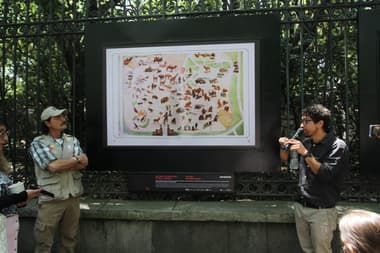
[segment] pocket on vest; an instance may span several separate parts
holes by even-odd
[[[40,185],[41,183],[42,188],[53,193],[57,195],[61,195],[61,189],[60,178],[56,176],[51,176],[53,177],[46,177],[41,179],[43,180],[40,180]]]

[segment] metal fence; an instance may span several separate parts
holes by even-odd
[[[15,173],[19,177],[33,178],[33,170],[27,154],[27,149],[33,137],[39,134],[39,114],[44,107],[51,104],[69,109],[71,131],[85,144],[86,104],[84,93],[84,25],[92,23],[133,22],[139,20],[147,20],[197,18],[225,15],[264,15],[268,13],[277,13],[281,19],[281,124],[282,134],[289,135],[299,123],[298,114],[304,106],[312,102],[318,102],[324,104],[332,110],[336,134],[346,140],[350,147],[355,176],[360,171],[359,164],[358,61],[358,12],[363,9],[374,9],[380,7],[380,0],[339,0],[335,1],[313,0],[290,1],[286,0],[201,0],[197,1],[185,0],[134,0],[70,0],[66,1],[52,0],[2,0],[0,4],[0,116],[8,121],[12,133],[9,154],[15,168],[20,168],[21,173]],[[238,175],[236,197],[252,196],[264,198],[271,197],[289,197],[296,182],[293,173],[280,173],[276,175]],[[122,197],[128,195],[125,186],[127,179],[118,172],[86,172],[85,178],[90,194],[100,179],[104,188],[100,197]],[[378,199],[379,195],[372,190],[379,186],[371,183],[366,184],[370,189],[360,187],[364,181],[354,176],[347,191],[347,198],[362,196]]]

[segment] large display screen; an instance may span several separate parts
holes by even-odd
[[[148,175],[195,175],[199,173],[226,173],[259,171],[264,172],[279,170],[278,139],[280,135],[280,20],[276,14],[255,16],[231,16],[166,20],[138,21],[97,24],[87,24],[85,33],[86,99],[86,151],[89,157],[89,168],[96,170],[124,170],[134,175],[144,172]]]

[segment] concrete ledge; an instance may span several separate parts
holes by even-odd
[[[219,221],[224,222],[285,223],[294,223],[293,202],[283,201],[203,201],[199,202],[185,201],[144,201],[83,199],[81,202],[81,219],[88,219],[115,220],[153,221]],[[347,209],[360,208],[380,212],[380,205],[377,203],[362,203],[340,202],[337,207],[340,214],[344,213]],[[20,216],[32,218],[36,216],[36,203],[30,203],[27,207],[20,209]]]
[[[105,203],[97,203],[91,202],[83,203],[83,206],[88,206],[88,209],[83,209],[83,216],[86,218],[96,218],[101,217],[104,219],[117,219],[140,220],[163,221],[210,221],[233,222],[291,222],[292,216],[291,203],[285,202],[280,202],[276,203],[272,202],[181,202],[143,201],[123,202],[112,201]]]
[[[281,201],[208,201],[133,201],[82,199],[81,204],[81,216],[79,233],[78,237],[79,241],[76,252],[89,252],[93,253],[116,252],[149,253],[219,253],[264,252],[280,253],[284,252],[301,253],[296,234],[293,211],[293,202]],[[26,253],[32,253],[35,245],[31,235],[34,225],[36,213],[36,202],[29,203],[27,207],[20,209],[20,221],[19,252]],[[352,208],[360,208],[380,212],[380,205],[376,203],[340,203],[337,207],[340,213]],[[337,232],[332,243],[333,252],[341,252],[341,246]]]

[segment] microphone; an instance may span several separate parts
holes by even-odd
[[[299,135],[303,133],[304,129],[302,128],[298,128],[294,135],[289,139],[295,139],[299,137]],[[284,146],[284,150],[287,150],[288,151],[290,147],[291,144],[287,144]]]

